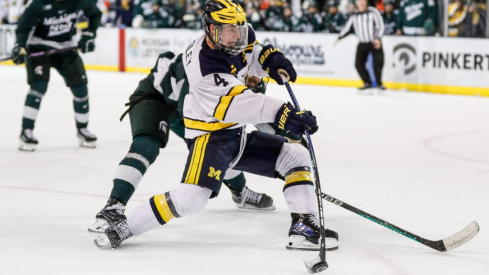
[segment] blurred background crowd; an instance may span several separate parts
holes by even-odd
[[[385,35],[399,35],[422,36],[444,35],[463,37],[486,37],[487,9],[485,0],[450,0],[446,1],[442,0],[369,0],[369,5],[377,8],[382,14],[385,25]],[[351,14],[355,12],[355,0],[238,0],[245,9],[248,17],[248,22],[258,31],[339,33]],[[103,11],[102,25],[109,27],[118,27],[122,25],[137,28],[177,28],[200,29],[202,9],[205,0],[92,0],[98,2],[98,6]],[[2,24],[15,24],[28,0],[0,0],[0,16]],[[83,14],[79,19],[83,22]]]

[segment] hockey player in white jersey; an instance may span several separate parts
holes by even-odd
[[[226,169],[231,168],[272,178],[281,175],[286,181],[282,191],[292,216],[292,222],[286,247],[290,249],[319,250],[319,226],[316,200],[311,175],[311,162],[308,151],[298,143],[288,143],[286,138],[257,131],[247,134],[245,130],[245,124],[274,123],[278,128],[302,135],[307,130],[313,135],[318,129],[316,118],[311,112],[297,109],[291,104],[252,91],[244,85],[251,76],[261,78],[268,75],[282,85],[281,74],[295,82],[296,73],[291,63],[278,49],[271,45],[263,46],[257,43],[254,32],[246,22],[246,15],[242,7],[233,0],[208,0],[205,4],[203,18],[204,35],[195,40],[183,53],[183,62],[190,89],[184,101],[184,111],[185,137],[188,141],[189,154],[181,182],[175,189],[153,197],[141,204],[118,223],[108,229],[93,242],[101,248],[115,248],[131,236],[139,235],[167,223],[172,219],[195,214],[204,208],[208,200],[218,195]],[[326,229],[327,249],[338,249],[338,234]]]

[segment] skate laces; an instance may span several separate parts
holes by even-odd
[[[247,201],[253,203],[258,203],[261,199],[263,195],[264,194],[258,193],[256,192],[251,190],[246,187],[245,187],[242,192],[241,194],[242,196],[242,202],[246,202]]]
[[[124,214],[125,209],[124,205],[120,204],[116,204],[114,205],[108,206],[104,209],[107,210],[114,210],[119,214],[121,215]]]
[[[314,216],[316,215],[310,214],[304,214],[304,216],[308,222],[308,223],[314,227],[315,227],[318,231],[320,227],[319,220]]]
[[[121,221],[115,228],[115,230],[119,237],[120,237],[121,241],[123,241],[127,239],[132,236],[133,236],[132,232],[129,229],[126,221]]]
[[[116,201],[109,201],[104,209],[105,210],[115,210],[117,214],[123,215],[125,211],[125,206],[121,203],[120,202],[115,200]]]

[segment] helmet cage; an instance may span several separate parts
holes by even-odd
[[[246,48],[248,40],[248,25],[246,22],[246,15],[242,7],[238,3],[233,0],[208,0],[205,4],[204,12],[202,16],[202,24],[204,31],[217,49],[229,55],[234,56],[242,52]],[[210,25],[214,25],[214,32],[211,33]]]

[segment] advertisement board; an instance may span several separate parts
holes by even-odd
[[[448,93],[481,95],[489,95],[489,39],[424,37],[386,36],[382,39],[384,55],[383,81],[389,88]],[[302,83],[345,86],[359,86],[360,80],[355,68],[355,55],[358,39],[353,35],[348,36],[334,45],[337,35],[318,33],[296,33],[256,32],[257,41],[263,44],[274,44],[292,61]],[[115,28],[99,28],[96,40],[96,52],[82,55],[88,68],[113,70],[142,71],[147,72],[154,64],[158,55],[164,51],[182,52],[197,37],[204,33],[200,30],[174,29],[137,29],[129,28],[122,30]],[[15,40],[15,26],[0,25],[0,57],[9,56]]]

